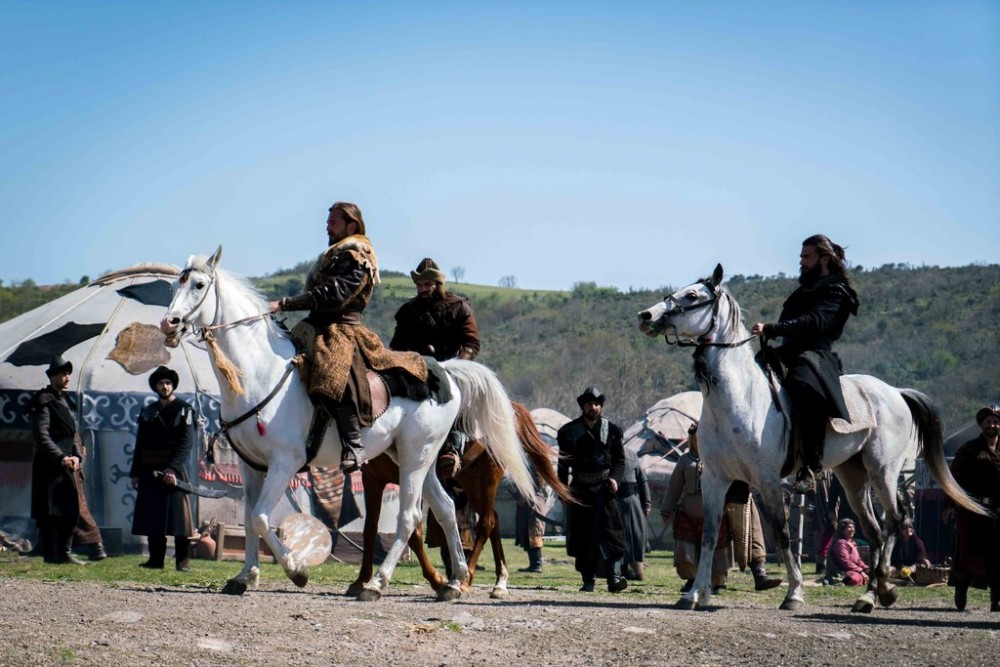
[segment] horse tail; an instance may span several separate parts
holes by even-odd
[[[504,469],[524,498],[529,499],[533,497],[535,489],[525,453],[517,436],[515,415],[509,397],[494,373],[482,364],[469,360],[449,359],[441,364],[459,387],[461,402],[457,428],[483,443],[490,456]]]
[[[517,433],[524,451],[530,460],[538,476],[545,484],[549,485],[564,502],[573,503],[577,502],[568,488],[560,481],[550,458],[551,449],[541,436],[530,412],[527,407],[514,401],[512,405],[517,419]]]
[[[979,503],[964,490],[953,477],[949,468],[943,446],[942,425],[939,413],[926,395],[913,389],[901,389],[900,392],[910,411],[917,433],[918,441],[933,477],[945,494],[965,510],[984,516],[992,517],[993,513]]]

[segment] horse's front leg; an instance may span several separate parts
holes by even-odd
[[[724,498],[730,482],[717,478],[711,477],[706,469],[702,476],[702,494],[704,510],[704,518],[698,569],[691,589],[679,599],[675,606],[680,609],[694,609],[707,606],[711,600],[711,583],[712,569],[724,508]]]
[[[362,468],[362,475],[364,491],[365,515],[363,534],[363,548],[361,566],[357,578],[348,587],[346,595],[350,597],[357,597],[366,583],[372,579],[375,545],[376,541],[384,491],[386,484],[381,478],[377,478],[368,470],[375,463],[370,463]],[[350,492],[350,476],[345,475],[345,494]]]
[[[454,503],[433,471],[425,477],[423,484],[423,494],[443,531],[446,539],[452,564],[449,581],[438,593],[438,600],[450,600],[460,598],[462,591],[462,584],[470,574],[462,547],[456,516]]]
[[[281,565],[289,579],[298,587],[303,587],[309,582],[308,566],[286,547],[275,531],[271,530],[271,514],[284,494],[292,478],[302,464],[294,461],[272,461],[264,480],[260,497],[254,505],[249,525],[256,538],[263,538],[277,562]],[[250,541],[248,534],[248,550]]]
[[[505,599],[509,597],[509,592],[507,586],[509,578],[509,572],[506,564],[498,517],[494,511],[490,512],[495,516],[489,536],[495,563],[496,577],[496,581],[490,595],[494,599]]]
[[[769,479],[759,490],[765,509],[770,519],[772,534],[782,559],[786,567],[786,573],[789,584],[788,591],[779,609],[794,611],[802,608],[805,604],[803,579],[799,562],[792,552],[788,513],[782,494],[780,478]]]
[[[240,467],[244,490],[244,526],[248,528],[245,533],[245,549],[244,566],[238,574],[227,581],[221,592],[225,594],[236,595],[243,595],[247,589],[255,589],[259,582],[260,573],[259,566],[259,541],[257,536],[250,527],[253,507],[260,496],[265,474],[249,467],[240,460]],[[222,549],[223,545],[220,543],[217,548]]]

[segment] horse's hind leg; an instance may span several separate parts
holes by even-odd
[[[494,531],[499,537],[498,520],[494,507],[496,491],[503,476],[503,472],[488,455],[480,457],[458,476],[458,480],[469,499],[470,505],[477,514],[476,537],[468,562],[468,576],[462,586],[463,591],[469,591],[474,580],[476,565],[487,540],[491,540],[496,570],[496,581],[491,597],[502,598],[507,596],[507,573],[503,559],[502,545],[499,549],[499,560],[497,552],[498,541],[494,541]]]
[[[438,593],[438,600],[450,600],[460,598],[462,591],[462,583],[467,577],[469,572],[462,548],[455,512],[454,503],[442,486],[436,475],[432,473],[425,477],[423,485],[424,497],[427,501],[446,537],[452,565],[449,582]]]
[[[357,599],[361,601],[374,601],[379,599],[387,586],[407,544],[422,518],[418,489],[424,484],[421,476],[427,477],[428,469],[433,462],[429,462],[407,474],[403,473],[404,466],[400,465],[399,513],[395,538],[381,566],[369,582],[365,584]],[[454,517],[454,506],[451,505],[451,523],[457,535]],[[438,483],[445,500],[450,503],[450,500]],[[464,557],[459,549],[460,558],[459,563],[464,563]],[[441,512],[439,507],[435,512]]]
[[[871,545],[872,562],[880,562],[884,548],[881,530],[876,519],[870,493],[870,482],[867,471],[863,466],[860,453],[836,468],[835,473],[843,486],[851,508],[860,520],[862,533]],[[877,586],[875,572],[876,568],[869,567],[870,578],[867,589],[856,601],[852,608],[853,613],[870,613],[874,610]]]

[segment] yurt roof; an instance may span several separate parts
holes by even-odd
[[[687,430],[692,423],[700,418],[702,407],[702,396],[700,392],[691,391],[678,394],[661,400],[648,409],[644,417],[631,425],[623,434],[624,446],[637,454],[641,465],[649,477],[668,476],[672,473],[675,463],[687,449]]]
[[[543,438],[551,445],[555,445],[558,430],[572,419],[555,410],[543,407],[531,410],[532,417]]]
[[[170,286],[180,271],[175,267],[159,264],[141,264],[110,273],[73,292],[0,324],[0,389],[11,390],[39,389],[47,384],[45,372],[51,359],[59,354],[74,365],[70,388],[74,392],[150,393],[147,377],[158,365],[167,365],[179,374],[178,392],[182,394],[202,390],[218,396],[218,386],[206,352],[188,341],[174,349],[165,348],[159,324],[171,299]]]

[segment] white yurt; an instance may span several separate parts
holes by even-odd
[[[139,265],[105,275],[88,285],[0,325],[0,527],[15,536],[34,532],[30,516],[30,485],[33,450],[29,423],[22,412],[33,392],[47,385],[45,370],[53,357],[60,355],[73,364],[70,391],[75,395],[87,457],[84,467],[89,504],[110,548],[138,544],[130,533],[135,496],[129,476],[138,411],[156,398],[148,385],[148,374],[162,364],[179,373],[177,395],[192,404],[201,419],[202,433],[217,433],[219,416],[218,385],[206,351],[189,341],[172,350],[164,346],[158,325],[172,296],[170,286],[179,270],[167,265]],[[204,466],[204,447],[193,453],[188,472],[198,484],[228,489],[228,497],[214,500],[191,497],[197,520],[215,519],[228,525],[243,524],[242,493],[237,463],[229,447],[218,447],[215,469]],[[301,476],[290,488],[275,518],[279,520],[292,511],[312,511],[307,477]]]

